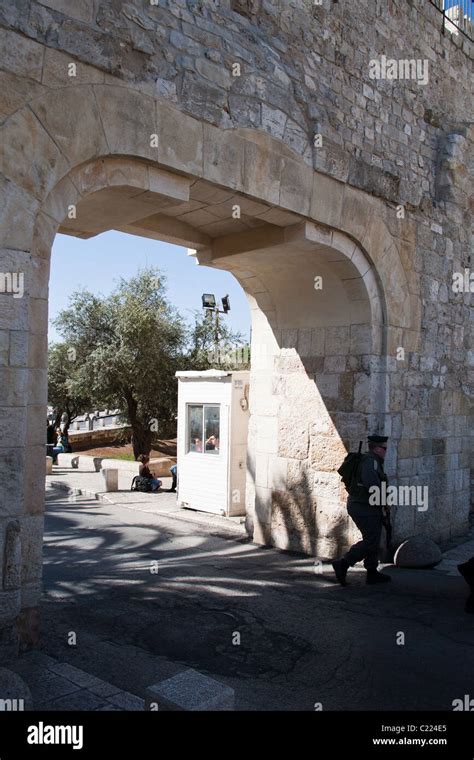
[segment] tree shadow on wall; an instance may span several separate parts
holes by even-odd
[[[318,506],[318,502],[312,482],[312,474],[304,470],[298,480],[284,490],[272,490],[272,500],[271,521],[268,538],[271,544],[287,551],[302,553],[324,560],[332,559],[340,556],[348,547],[347,533],[348,517],[345,509],[335,505],[330,514]]]

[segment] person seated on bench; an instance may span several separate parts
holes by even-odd
[[[70,448],[67,434],[65,434],[59,427],[56,430],[57,437],[57,441],[56,445],[53,449],[53,464],[57,464],[57,457],[59,453],[63,453],[67,452]]]
[[[161,487],[162,483],[159,479],[158,480],[150,470],[148,466],[150,459],[148,455],[141,455],[139,458],[140,463],[139,472],[139,476],[150,480],[151,488],[152,491],[157,491]]]

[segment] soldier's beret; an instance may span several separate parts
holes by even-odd
[[[388,440],[388,436],[373,435],[369,435],[371,436],[368,436],[368,441],[372,443],[386,443]]]

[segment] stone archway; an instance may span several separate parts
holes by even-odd
[[[232,270],[250,297],[253,315],[254,356],[248,493],[249,519],[256,540],[311,551],[328,551],[349,537],[338,505],[341,499],[330,471],[346,444],[360,438],[360,425],[376,425],[390,433],[391,416],[386,389],[386,354],[403,341],[406,351],[419,340],[419,316],[415,277],[409,262],[410,241],[388,231],[384,203],[316,172],[280,141],[249,129],[221,130],[128,87],[92,84],[69,87],[42,95],[10,116],[2,127],[2,141],[11,147],[2,165],[0,192],[2,196],[1,261],[3,272],[22,271],[25,283],[24,297],[1,296],[1,327],[8,343],[8,364],[3,368],[2,398],[5,430],[14,430],[3,464],[3,504],[0,522],[5,569],[0,596],[5,624],[14,647],[20,629],[23,639],[34,638],[40,589],[44,480],[44,422],[46,398],[47,308],[50,249],[60,225],[79,235],[95,234],[102,222],[138,234],[179,242],[196,249],[199,262]],[[342,391],[333,409],[327,406],[334,393],[330,376],[347,374],[325,350],[326,340],[343,340],[335,357],[351,355],[355,363],[352,374],[367,375],[353,386],[350,400]],[[309,292],[319,271],[330,287],[319,307],[309,308]],[[226,205],[240,205],[240,221],[229,218]],[[308,407],[323,429],[309,429]],[[96,203],[103,203],[101,215],[91,220]],[[284,421],[287,400],[292,404],[292,417]],[[302,498],[306,506],[294,515],[294,505]],[[302,458],[301,441],[308,439],[307,456]],[[71,207],[84,211],[71,219]],[[122,208],[136,209],[125,218]],[[285,385],[290,395],[278,391]],[[363,412],[356,411],[363,398]]]

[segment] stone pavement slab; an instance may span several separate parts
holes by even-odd
[[[225,711],[234,709],[234,690],[222,683],[200,673],[193,669],[188,669],[170,678],[149,687],[148,692],[151,702],[155,701],[159,706],[169,710],[190,711]]]
[[[12,669],[23,678],[30,688],[33,699],[32,710],[59,711],[66,710],[70,711],[79,710],[93,711],[98,710],[131,710],[136,711],[145,709],[144,700],[66,662],[59,662],[39,651],[29,651],[12,664]]]

